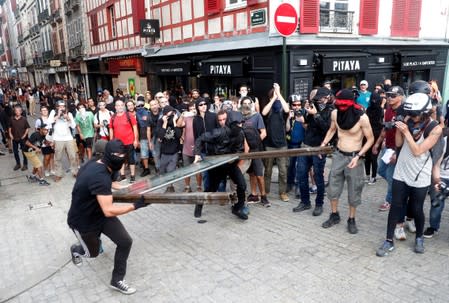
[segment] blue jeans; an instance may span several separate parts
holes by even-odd
[[[439,230],[440,226],[442,212],[443,212],[445,205],[445,199],[441,199],[438,207],[434,207],[432,203],[429,214],[429,219],[430,227],[434,228],[435,230]],[[433,202],[434,199],[436,199],[436,192],[434,188],[434,187],[433,183],[430,189],[430,193],[431,201]],[[446,183],[446,186],[449,186],[449,179],[441,179],[441,181]]]
[[[295,181],[296,177],[296,169],[298,156],[294,156],[296,157],[290,157],[289,159],[289,163],[287,173],[287,185],[288,185],[292,188],[297,182]],[[297,144],[290,144],[288,145],[288,149],[300,148],[299,147],[301,146],[301,143]]]
[[[301,196],[301,202],[307,205],[310,205],[309,180],[308,182],[309,172],[310,168],[313,167],[314,177],[315,183],[317,187],[317,193],[315,202],[316,206],[322,206],[324,202],[325,183],[324,180],[324,169],[326,161],[326,155],[320,155],[322,156],[321,160],[317,155],[309,156],[302,156],[298,157],[296,170],[297,174],[296,176],[299,183],[300,192]]]
[[[392,200],[392,184],[394,171],[396,163],[392,164],[387,164],[382,160],[382,156],[384,155],[386,149],[384,148],[381,152],[378,157],[378,168],[377,173],[386,180],[388,185],[385,201],[391,204]]]

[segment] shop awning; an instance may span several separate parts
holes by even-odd
[[[247,56],[229,56],[227,57],[217,57],[206,59],[201,61],[201,66],[202,74],[206,76],[243,76],[243,65],[247,63]]]
[[[323,74],[338,74],[353,73],[364,72],[368,67],[368,58],[370,55],[369,53],[357,52],[324,52],[319,54],[321,54],[323,58],[322,66],[323,70]]]
[[[432,68],[436,63],[436,58],[437,54],[432,51],[404,51],[400,53],[401,57],[401,70],[423,70]]]
[[[357,52],[346,52],[342,51],[344,52],[327,52],[319,53],[325,58],[339,58],[358,57],[369,57],[370,55],[369,53]]]
[[[175,76],[180,75],[187,75],[190,73],[191,69],[191,61],[189,60],[174,60],[172,61],[166,61],[154,62],[153,64],[155,68],[155,71],[157,75],[164,75],[168,76],[171,75]]]

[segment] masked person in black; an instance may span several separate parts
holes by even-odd
[[[137,289],[128,286],[124,280],[127,264],[127,260],[131,249],[132,239],[120,221],[117,217],[147,205],[142,198],[133,204],[121,205],[113,204],[111,188],[120,187],[112,183],[123,164],[125,160],[126,150],[122,141],[115,139],[107,143],[105,149],[103,157],[99,160],[92,160],[82,166],[78,174],[72,193],[72,202],[69,210],[67,222],[79,240],[79,244],[75,244],[71,246],[72,263],[79,266],[82,262],[81,257],[96,257],[101,251],[101,242],[100,237],[102,233],[110,238],[117,246],[114,258],[114,267],[110,287],[124,294],[133,294]]]
[[[199,136],[195,141],[195,146],[194,150],[195,158],[195,163],[201,161],[201,152],[206,142],[209,146],[209,150],[213,151],[213,155],[218,155],[236,153],[250,150],[247,146],[242,128],[243,116],[240,112],[233,111],[227,112],[221,109],[217,115],[218,124],[221,126],[210,132],[206,132]],[[238,166],[238,160],[233,162],[227,163],[220,166],[209,171],[209,182],[205,192],[217,192],[219,184],[229,176],[232,181],[236,184],[238,201],[232,208],[232,213],[243,220],[248,220],[247,210],[244,205],[245,199],[246,183],[241,170]],[[201,217],[202,205],[196,205],[195,210],[195,217]]]

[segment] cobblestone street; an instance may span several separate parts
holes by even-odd
[[[276,194],[277,183],[273,184],[270,199],[273,205],[270,209],[256,204],[250,206],[250,219],[244,223],[233,216],[227,206],[205,206],[202,219],[208,220],[205,224],[198,224],[191,205],[153,205],[120,218],[134,240],[128,264],[127,282],[139,290],[132,296],[123,295],[108,289],[115,247],[109,239],[103,238],[105,252],[95,259],[85,260],[80,268],[70,262],[69,247],[76,239],[65,223],[74,179],[67,174],[60,183],[45,187],[27,183],[24,172],[12,172],[13,161],[12,154],[0,158],[1,179],[0,230],[2,245],[0,249],[0,270],[2,274],[2,286],[0,290],[0,302],[208,302],[323,302],[329,300],[336,302],[446,302],[449,295],[449,272],[446,264],[449,256],[449,235],[447,228],[448,214],[444,211],[441,232],[425,243],[426,251],[423,256],[413,253],[414,235],[409,233],[406,242],[396,242],[396,250],[386,258],[375,257],[375,250],[381,243],[385,235],[387,213],[378,212],[378,206],[384,197],[385,183],[382,179],[374,185],[364,186],[364,200],[356,218],[359,229],[358,235],[350,235],[346,230],[347,204],[344,192],[340,210],[342,220],[340,224],[327,230],[320,226],[329,214],[328,200],[322,217],[312,217],[311,210],[297,214],[291,211],[298,201],[290,193],[290,202],[281,202]],[[51,201],[54,206],[29,210],[29,205],[39,205]],[[426,218],[430,203],[426,203]]]

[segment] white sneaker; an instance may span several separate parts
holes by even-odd
[[[51,170],[50,173],[50,175],[54,176],[55,175],[55,171]]]
[[[50,172],[49,171],[45,171],[45,177],[49,177],[50,176]]]
[[[407,226],[408,231],[412,233],[416,233],[416,227],[414,221],[415,220],[406,220],[405,223],[406,228]]]
[[[406,236],[403,226],[396,226],[394,233],[396,239],[399,240],[403,241],[406,240]]]

